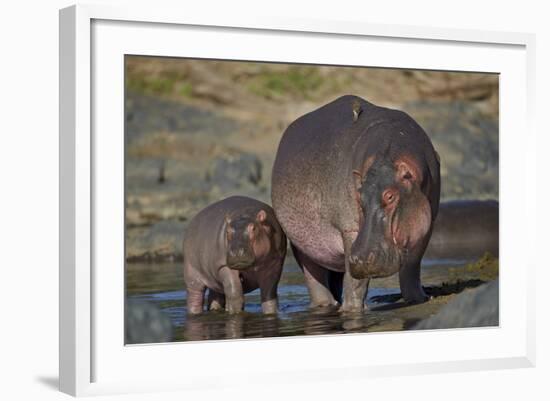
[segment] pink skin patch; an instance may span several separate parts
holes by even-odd
[[[383,201],[391,218],[390,238],[395,245],[403,249],[416,247],[421,240],[427,235],[431,225],[431,208],[426,196],[420,191],[420,182],[422,175],[421,170],[414,159],[406,155],[399,157],[394,164],[396,171],[396,182],[404,188],[408,193],[406,204],[400,206],[398,210],[395,209],[399,202],[399,192],[397,188],[390,188],[383,192]]]
[[[247,228],[249,236],[252,246],[256,261],[260,261],[264,258],[268,256],[271,250],[271,239],[270,241],[271,227],[267,224],[265,224],[267,217],[265,210],[260,210],[257,214],[255,223],[250,223]]]
[[[404,210],[396,215],[392,222],[392,240],[395,245],[403,249],[406,248],[413,249],[422,241],[429,231],[431,224],[431,209],[427,200],[423,194],[419,194],[415,198],[410,200],[414,205],[414,210]]]
[[[271,249],[271,242],[269,236],[264,232],[259,235],[255,236],[253,240],[251,238],[253,250],[256,260],[259,261],[266,257],[269,253]]]

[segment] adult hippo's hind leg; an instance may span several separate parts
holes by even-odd
[[[330,290],[329,275],[329,271],[323,267],[316,264],[308,257],[293,245],[291,245],[293,253],[299,265],[304,273],[306,285],[307,285],[310,297],[310,307],[317,307],[336,306],[338,304]]]
[[[342,303],[343,281],[344,277],[344,273],[332,271],[328,271],[329,281],[329,288],[333,296],[338,303]]]

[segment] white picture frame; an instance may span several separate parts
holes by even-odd
[[[535,136],[531,125],[534,103],[534,35],[526,34],[370,24],[366,22],[305,20],[262,18],[251,13],[237,20],[150,7],[115,8],[107,6],[79,5],[60,10],[60,390],[76,396],[87,395],[239,386],[234,377],[245,374],[257,383],[314,380],[362,379],[366,377],[535,366],[534,311],[534,261],[529,250],[534,242],[536,214],[522,190],[535,179],[527,173],[535,169]],[[124,346],[121,313],[123,309],[123,202],[119,202],[123,189],[123,146],[121,81],[123,54],[137,54],[333,64],[494,72],[500,73],[500,170],[501,232],[500,236],[501,326],[492,328],[306,337]],[[211,355],[238,361],[244,353],[249,362],[240,361],[232,373],[221,375],[207,370],[201,357]],[[253,362],[261,356],[272,361],[268,367]],[[194,368],[179,362],[182,356],[195,362]],[[322,358],[316,352],[321,346],[326,351]],[[509,228],[523,232],[517,238]],[[392,353],[383,352],[392,341]],[[181,47],[180,35],[189,44]],[[521,184],[512,189],[509,180]],[[96,135],[108,131],[112,135]]]

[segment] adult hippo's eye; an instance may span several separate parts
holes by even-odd
[[[383,192],[382,198],[384,205],[389,205],[393,203],[396,199],[397,197],[393,190],[387,190]]]

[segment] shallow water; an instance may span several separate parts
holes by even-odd
[[[144,301],[154,305],[168,315],[173,326],[173,341],[184,341],[210,340],[286,336],[405,330],[420,320],[436,312],[443,303],[435,301],[419,305],[407,305],[401,300],[397,274],[387,278],[371,280],[367,298],[368,312],[359,314],[341,314],[334,308],[309,309],[309,299],[308,292],[303,280],[303,274],[292,259],[285,267],[278,289],[279,299],[279,313],[275,316],[264,316],[261,312],[260,294],[258,289],[245,295],[245,312],[237,315],[230,315],[222,311],[207,312],[197,316],[188,316],[186,309],[186,295],[180,264],[128,264],[126,278],[128,299]],[[474,286],[480,283],[475,274],[462,267],[469,261],[463,260],[447,259],[424,261],[422,269],[422,283],[428,289],[432,286],[437,287],[459,276],[461,280],[471,280]]]

